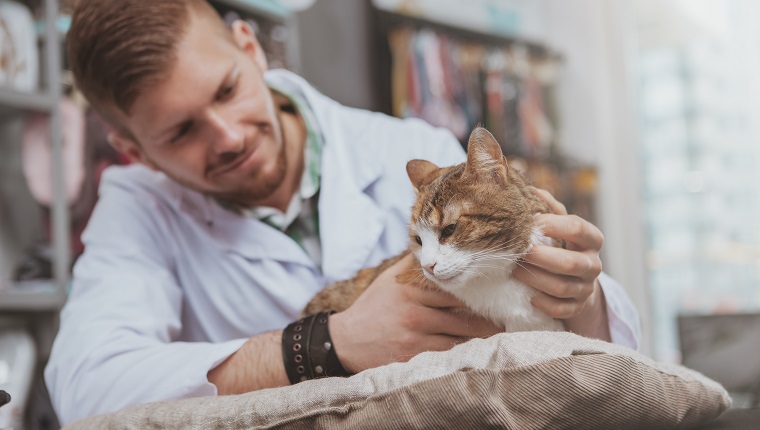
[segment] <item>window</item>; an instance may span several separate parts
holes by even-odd
[[[638,49],[635,65],[643,196],[646,206],[648,279],[651,299],[654,353],[659,360],[680,361],[676,321],[677,315],[757,312],[760,308],[760,4],[754,0],[671,0],[653,1],[637,0],[636,36]]]

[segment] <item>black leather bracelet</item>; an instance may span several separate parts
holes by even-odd
[[[323,311],[303,318],[290,324],[283,330],[282,341],[282,352],[284,365],[289,381],[293,384],[311,379],[335,376],[343,377],[353,375],[341,365],[333,346],[329,331],[329,316],[336,311]]]

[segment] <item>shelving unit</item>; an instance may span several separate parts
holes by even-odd
[[[391,39],[402,31],[410,32],[412,40],[424,32],[426,37],[438,40],[441,44],[436,46],[447,53],[441,55],[437,66],[443,69],[449,67],[455,70],[446,70],[434,71],[442,76],[453,75],[463,83],[458,86],[467,87],[468,74],[476,75],[478,94],[459,93],[450,95],[458,105],[472,102],[479,107],[476,118],[468,118],[470,124],[468,130],[478,123],[488,124],[488,89],[492,84],[486,75],[492,71],[501,76],[508,75],[518,80],[524,80],[526,76],[521,76],[504,66],[492,68],[487,65],[494,60],[489,55],[494,53],[501,64],[516,63],[504,55],[504,51],[517,47],[525,51],[524,61],[544,61],[558,66],[563,61],[561,55],[550,47],[538,42],[514,36],[507,36],[459,27],[400,12],[381,9],[372,4],[369,6],[375,48],[377,52],[372,69],[375,74],[373,81],[378,83],[376,88],[383,112],[393,115],[402,116],[394,108],[398,101],[392,99],[395,95],[393,77],[394,57]],[[420,74],[433,73],[424,71],[430,62],[416,58],[419,64],[409,68]],[[417,92],[429,91],[431,77],[426,77],[423,81],[417,83]],[[416,50],[415,46],[420,40],[410,41],[402,46],[406,50]],[[448,77],[432,77],[446,82]],[[470,133],[465,133],[460,139],[465,139]],[[533,71],[522,73],[534,75]],[[499,80],[498,85],[505,84]],[[432,123],[431,119],[423,118]],[[542,87],[548,86],[542,83]]]
[[[0,154],[3,182],[0,186],[0,234],[4,237],[32,237],[18,232],[35,232],[46,228],[41,222],[40,207],[34,202],[24,184],[20,160],[23,124],[27,114],[44,114],[49,116],[51,155],[51,177],[54,197],[49,207],[49,231],[52,261],[52,278],[17,282],[12,280],[13,268],[27,248],[35,244],[20,239],[0,243],[0,292],[0,330],[19,329],[29,333],[34,340],[37,361],[33,365],[32,393],[27,400],[27,411],[36,410],[34,422],[54,425],[55,419],[46,396],[42,379],[42,369],[47,360],[57,330],[59,312],[65,301],[70,274],[69,229],[69,217],[64,188],[63,146],[60,104],[62,92],[61,83],[62,58],[60,33],[56,28],[56,19],[59,13],[58,0],[20,0],[34,11],[39,23],[43,25],[44,33],[38,38],[40,61],[40,83],[35,91],[27,92],[0,86]],[[23,428],[40,428],[25,420]]]
[[[49,94],[41,93],[27,93],[15,90],[10,88],[0,87],[0,116],[16,114],[25,111],[49,112],[53,108],[53,104]]]
[[[417,117],[452,131],[465,148],[471,130],[477,125],[484,125],[495,135],[511,165],[524,172],[533,185],[549,190],[573,212],[593,222],[597,179],[596,167],[579,163],[562,151],[558,130],[562,121],[558,118],[557,97],[558,74],[564,61],[562,54],[547,45],[534,40],[446,24],[423,14],[379,8],[370,0],[369,15],[376,53],[372,67],[380,109],[386,113],[401,117]]]
[[[21,282],[10,282],[7,273],[0,281],[0,312],[57,312],[63,304],[69,279],[70,253],[68,247],[69,239],[67,206],[64,196],[64,175],[62,159],[63,151],[61,115],[59,105],[61,98],[61,73],[62,63],[60,37],[56,25],[58,10],[58,0],[26,1],[27,6],[39,7],[45,24],[45,32],[40,53],[42,60],[42,80],[45,85],[36,92],[23,92],[7,87],[0,87],[0,124],[6,121],[12,121],[30,112],[44,113],[50,115],[50,140],[52,147],[52,171],[54,198],[51,207],[51,223],[53,258],[53,278],[48,280]],[[4,136],[3,145],[21,145],[20,136]],[[8,148],[0,148],[0,151],[8,151]],[[10,204],[13,202],[0,202],[0,204]]]
[[[275,21],[283,21],[287,18],[289,14],[288,10],[284,8],[275,2],[256,0],[210,0],[210,3],[234,9],[240,12]]]
[[[59,7],[58,0],[21,0],[27,6],[40,8],[45,31],[41,38],[42,77],[45,86],[34,92],[26,92],[0,86],[0,125],[31,112],[49,114],[51,119],[51,140],[53,152],[53,171],[54,201],[51,207],[51,225],[53,253],[53,279],[27,282],[9,282],[7,274],[0,273],[7,279],[0,278],[0,312],[47,312],[59,310],[65,301],[70,274],[71,253],[69,249],[69,216],[64,195],[63,149],[61,116],[59,107],[62,91],[61,77],[63,62],[61,51],[66,28],[60,28],[62,21],[58,17]],[[276,59],[297,70],[297,38],[291,14],[275,2],[263,0],[209,0],[219,11],[234,11],[244,18],[253,18],[267,25],[280,25],[288,29],[288,33],[282,50],[288,57]],[[2,145],[20,145],[20,136],[2,136]],[[5,150],[0,146],[0,155]],[[5,254],[0,248],[0,256]]]
[[[286,68],[292,71],[298,72],[300,68],[300,60],[298,54],[298,33],[294,15],[287,9],[280,5],[276,1],[260,0],[208,0],[211,5],[224,17],[226,13],[231,11],[238,15],[241,19],[254,21],[259,31],[257,36],[263,48],[271,67]],[[276,28],[284,30],[277,34]]]
[[[24,312],[39,312],[56,311],[60,309],[64,303],[66,298],[65,293],[60,290],[54,282],[47,280],[32,280],[18,283],[11,288],[5,291],[0,291],[0,313],[5,311]]]
[[[62,77],[65,64],[62,54],[65,36],[71,21],[67,15],[59,15],[61,0],[15,0],[31,8],[35,17],[40,60],[40,85],[35,91],[25,92],[6,86],[0,86],[0,186],[0,330],[22,329],[30,333],[35,341],[37,360],[34,378],[34,397],[29,399],[27,405],[28,422],[23,423],[29,428],[43,428],[38,424],[46,422],[45,428],[52,428],[54,420],[42,379],[42,371],[47,361],[58,328],[59,312],[66,302],[71,276],[72,246],[72,222],[77,220],[76,209],[67,202],[65,185],[63,127],[60,107],[64,92]],[[231,12],[255,24],[270,62],[296,70],[298,66],[297,34],[293,15],[275,1],[261,0],[208,0],[220,12]],[[49,206],[49,217],[43,217],[41,206],[32,198],[22,171],[22,137],[25,119],[28,114],[44,114],[50,117],[50,130],[53,200]],[[52,275],[51,279],[37,279],[25,281],[14,281],[14,272],[30,247],[37,244],[42,236],[49,238]],[[44,218],[49,222],[49,226],[40,220]]]

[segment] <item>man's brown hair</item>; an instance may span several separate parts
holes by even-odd
[[[224,25],[214,9],[204,0],[80,0],[73,14],[72,25],[67,37],[67,47],[68,59],[78,87],[94,108],[114,126],[121,127],[115,117],[116,109],[128,117],[131,108],[141,91],[167,77],[176,59],[178,45],[186,32],[191,16],[211,17]]]

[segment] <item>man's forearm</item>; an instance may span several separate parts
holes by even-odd
[[[282,331],[275,331],[252,337],[236,352],[223,362],[208,373],[208,381],[216,385],[219,395],[238,394],[262,389],[290,385],[282,362],[281,341]]]

